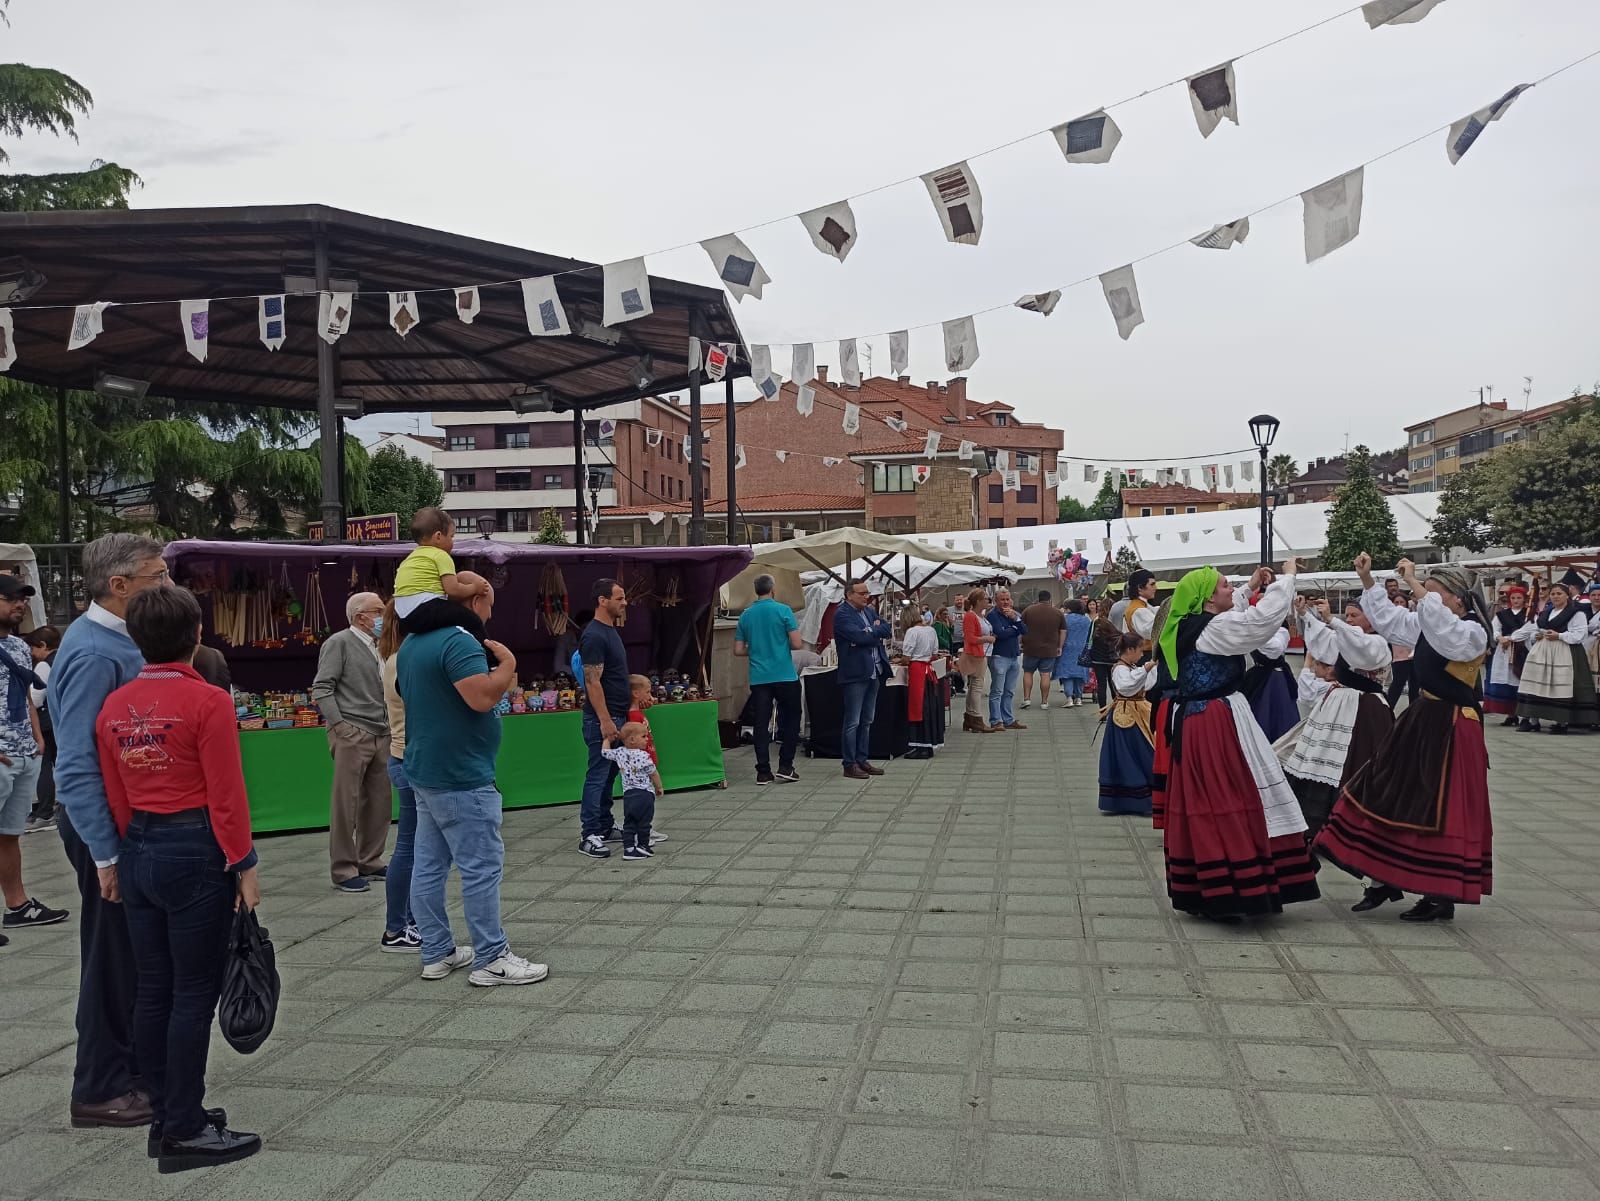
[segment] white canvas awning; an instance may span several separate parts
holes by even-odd
[[[1583,573],[1596,571],[1600,560],[1600,547],[1585,547],[1520,553],[1463,561],[1462,566],[1495,574],[1506,574],[1574,568]]]
[[[26,632],[47,624],[40,579],[35,554],[31,546],[24,544],[0,543],[0,570],[10,570],[14,568],[24,581],[35,590],[35,594],[29,601],[29,620],[24,622],[22,632]]]

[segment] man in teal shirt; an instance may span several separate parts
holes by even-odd
[[[740,617],[736,628],[735,655],[750,659],[749,675],[757,768],[756,784],[765,785],[778,780],[791,783],[800,779],[794,767],[801,711],[801,687],[790,652],[801,649],[802,639],[792,609],[773,598],[774,578],[763,574],[753,582],[757,599]],[[769,753],[773,709],[777,710],[779,765],[775,778],[771,769]]]

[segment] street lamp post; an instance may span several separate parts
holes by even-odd
[[[1268,453],[1280,426],[1278,419],[1270,415],[1262,414],[1249,419],[1249,426],[1254,444],[1258,450],[1260,461],[1260,555],[1258,563],[1269,564],[1272,558],[1270,518],[1268,511]]]

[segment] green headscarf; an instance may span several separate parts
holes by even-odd
[[[1213,596],[1221,578],[1217,570],[1208,566],[1189,571],[1179,582],[1171,597],[1171,609],[1160,632],[1159,645],[1161,654],[1172,677],[1176,680],[1178,673],[1177,648],[1178,628],[1183,617],[1201,612],[1204,606]]]

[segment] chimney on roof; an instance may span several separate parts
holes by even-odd
[[[825,385],[828,383],[828,365],[824,364],[819,364],[815,366],[817,380]]]
[[[937,381],[929,380],[926,385],[927,394],[929,399],[936,402],[939,398],[939,386]]]
[[[957,377],[949,381],[948,390],[949,396],[954,406],[954,411],[958,421],[964,423],[967,415],[967,382],[965,377]]]
[[[910,376],[902,374],[897,377],[897,383],[902,386],[910,384]]]

